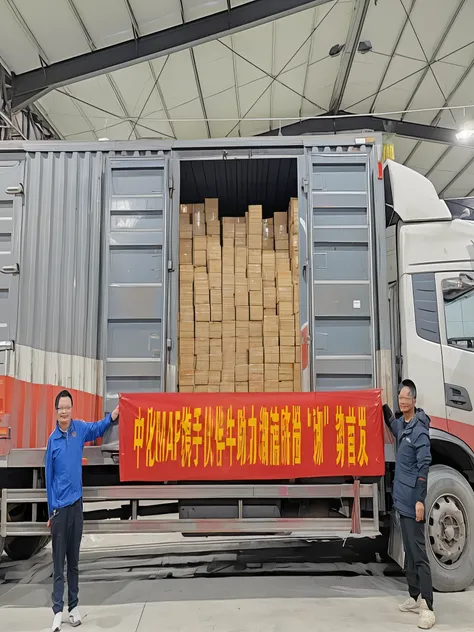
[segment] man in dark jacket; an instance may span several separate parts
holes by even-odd
[[[395,417],[388,406],[384,405],[384,419],[395,438],[397,448],[393,489],[393,503],[400,517],[402,537],[405,554],[405,568],[409,591],[409,599],[399,606],[401,611],[419,613],[418,628],[429,629],[435,624],[435,616],[433,610],[433,591],[430,567],[426,551],[425,530],[425,502],[427,491],[428,472],[431,461],[429,430],[430,420],[423,410],[416,408],[416,386],[411,380],[404,380],[399,389],[398,400],[400,412]]]
[[[52,632],[59,632],[62,626],[64,581],[64,565],[67,558],[68,604],[70,626],[76,627],[82,623],[78,607],[79,554],[83,527],[82,488],[82,459],[84,444],[103,436],[113,421],[117,420],[119,412],[118,407],[102,421],[91,423],[72,419],[73,400],[72,395],[64,389],[57,396],[55,402],[57,426],[49,438],[46,453],[46,484],[49,513],[48,525],[51,529],[54,576],[53,601],[53,618]]]

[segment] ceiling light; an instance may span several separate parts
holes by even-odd
[[[456,133],[456,139],[459,140],[467,140],[473,136],[474,134],[474,127],[465,127],[465,128]]]
[[[109,141],[109,138],[105,137],[102,137],[97,140],[101,141]]]
[[[331,57],[335,57],[340,54],[344,47],[344,45],[340,44],[336,44],[331,47],[329,51],[329,56]]]

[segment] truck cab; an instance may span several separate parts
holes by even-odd
[[[474,481],[474,250],[474,224],[469,215],[454,217],[445,202],[439,199],[431,182],[421,175],[395,162],[388,161],[385,170],[386,234],[394,395],[401,378],[410,377],[418,387],[417,405],[430,415],[433,464],[430,476],[427,503],[427,534],[437,588],[453,589],[460,579],[474,576],[474,544],[473,540],[474,498],[471,485]]]

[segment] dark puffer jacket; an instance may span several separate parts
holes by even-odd
[[[422,409],[416,409],[414,418],[407,424],[402,416],[395,417],[388,407],[384,406],[384,418],[396,440],[397,449],[393,490],[393,499],[395,508],[403,515],[412,518],[416,517],[415,506],[417,502],[425,503],[427,488],[428,471],[431,463],[431,455],[429,433],[430,419]]]

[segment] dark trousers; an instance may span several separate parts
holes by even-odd
[[[83,529],[83,513],[82,498],[72,505],[59,509],[57,513],[51,520],[52,547],[54,574],[53,593],[52,597],[54,615],[64,610],[64,566],[67,559],[68,608],[69,612],[78,605],[79,581],[79,555]]]
[[[419,594],[425,600],[430,610],[433,610],[433,591],[430,567],[426,551],[425,530],[425,523],[414,520],[416,519],[400,515],[402,537],[405,554],[405,570],[410,596],[417,601]]]

